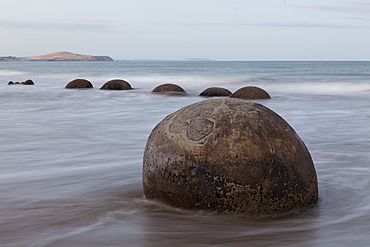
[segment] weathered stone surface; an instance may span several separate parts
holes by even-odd
[[[131,90],[132,88],[130,84],[126,81],[121,79],[115,79],[107,82],[99,89],[104,90]]]
[[[144,154],[143,165],[143,185],[145,194],[148,199],[156,199],[177,207],[188,209],[212,210],[219,212],[243,214],[254,216],[278,215],[314,205],[318,199],[318,189],[316,173],[310,154],[305,145],[288,123],[278,115],[269,109],[259,104],[240,99],[226,98],[208,100],[187,106],[168,116],[159,123],[153,130],[147,142]]]
[[[269,99],[271,98],[269,94],[264,90],[258,87],[252,86],[249,86],[238,89],[231,97],[233,98],[250,99]]]
[[[75,79],[73,80],[67,84],[65,88],[70,89],[76,89],[89,88],[93,88],[93,86],[91,82],[85,79]]]
[[[163,84],[158,86],[152,90],[152,92],[159,93],[165,93],[169,95],[186,95],[186,94],[185,90],[181,87],[175,84],[169,83],[165,84]]]
[[[199,96],[209,97],[226,96],[228,96],[227,97],[232,95],[232,93],[227,89],[219,87],[211,87],[206,89],[202,92],[201,92]]]

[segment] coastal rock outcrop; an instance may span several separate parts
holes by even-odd
[[[252,86],[249,86],[238,89],[236,92],[233,93],[231,97],[233,98],[250,99],[269,99],[271,98],[269,94],[264,90],[258,87]]]
[[[130,84],[126,81],[121,79],[115,79],[107,82],[99,89],[104,90],[131,90],[132,88]]]
[[[67,84],[65,88],[68,89],[78,89],[89,88],[93,88],[93,86],[91,82],[85,79],[75,79],[73,80]]]
[[[227,97],[232,95],[232,93],[227,89],[219,87],[210,87],[201,92],[199,96],[209,97],[226,96],[228,96]]]
[[[177,95],[182,96],[187,95],[186,91],[181,87],[175,84],[170,83],[166,83],[158,86],[153,89],[152,92],[157,93],[164,93],[168,95]]]
[[[28,85],[34,85],[34,82],[30,79],[29,79],[25,81],[20,83],[21,82],[16,82],[14,83],[13,81],[9,81],[8,84],[9,85],[19,84]]]
[[[240,99],[228,98],[222,98],[203,101],[185,107],[164,118],[153,130],[148,138],[144,153],[142,177],[145,196],[149,199],[155,199],[185,209],[209,210],[220,212],[253,216],[275,216],[291,212],[303,208],[315,205],[318,199],[318,188],[316,172],[309,152],[304,143],[288,123],[278,115],[266,107],[259,104]]]

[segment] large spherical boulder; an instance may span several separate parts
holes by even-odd
[[[104,90],[131,90],[132,88],[130,84],[126,81],[121,79],[115,79],[107,82],[99,89]]]
[[[269,99],[271,98],[269,94],[264,90],[258,87],[252,86],[249,86],[238,89],[231,97],[233,98],[250,99]]]
[[[75,79],[73,80],[67,84],[65,88],[70,89],[78,89],[89,88],[93,88],[93,86],[91,82],[85,79]]]
[[[27,79],[24,83],[23,81],[22,84],[27,85],[34,85],[34,83],[30,78],[28,81]]]
[[[163,119],[153,130],[148,139],[144,153],[142,178],[145,196],[149,199],[155,199],[185,209],[213,210],[219,212],[244,214],[252,216],[261,216],[278,215],[314,205],[318,199],[318,189],[316,172],[310,154],[305,145],[288,123],[278,115],[269,109],[259,104],[240,99],[226,98],[208,100],[190,105],[179,110]]]
[[[219,87],[210,87],[201,92],[199,96],[210,97],[225,96],[227,97],[232,95],[232,93],[227,89]]]
[[[175,84],[170,83],[166,83],[158,86],[153,89],[152,92],[157,93],[163,93],[169,95],[185,95],[187,94],[183,88]]]

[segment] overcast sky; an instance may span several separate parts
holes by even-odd
[[[41,55],[58,51],[66,51],[89,55],[108,55],[116,59],[159,59],[208,58],[218,60],[370,60],[370,0],[14,0],[10,1],[0,0],[0,56],[26,56]]]

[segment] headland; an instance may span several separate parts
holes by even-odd
[[[69,52],[54,52],[56,53],[52,53],[44,55],[28,57],[13,57],[15,56],[0,57],[0,61],[113,61],[112,57],[106,56],[97,56],[85,55],[77,54]]]

